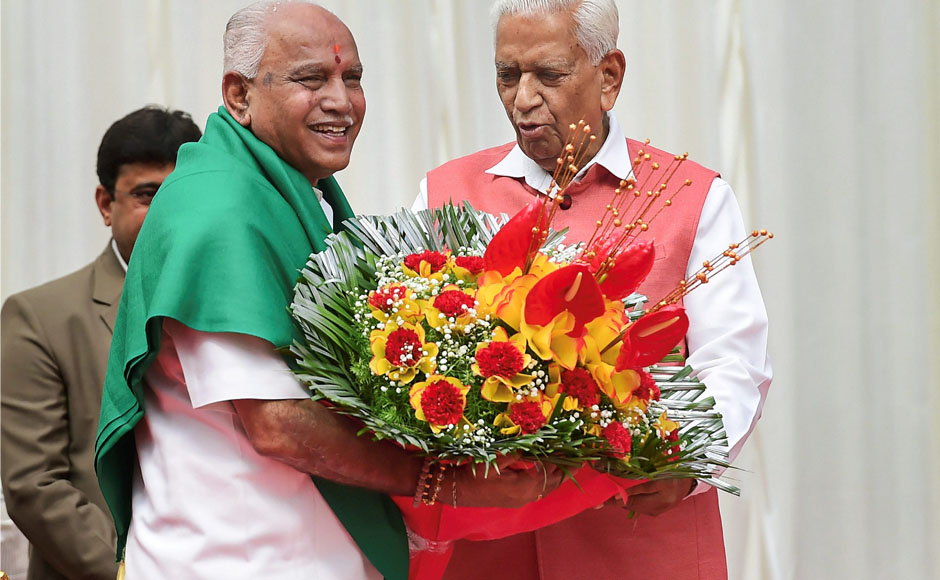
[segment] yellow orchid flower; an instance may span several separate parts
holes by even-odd
[[[614,365],[603,362],[586,365],[603,392],[614,402],[615,406],[623,406],[630,402],[635,389],[640,386],[640,374],[631,368],[616,372]]]
[[[521,276],[518,267],[509,277],[503,278],[497,273],[491,274],[487,272],[481,280],[481,285],[477,292],[477,301],[490,313],[494,314],[513,329],[518,331],[520,324],[520,319],[526,296],[531,288],[538,282],[537,275],[531,274]]]
[[[666,411],[663,411],[661,415],[655,420],[653,425],[661,439],[665,440],[674,432],[678,429],[679,425],[677,422],[668,419]]]
[[[557,269],[559,265],[549,261],[544,254],[538,253],[528,275],[523,275],[521,269],[517,267],[509,274],[504,276],[495,270],[485,271],[478,281],[477,301],[481,304],[478,311],[495,314],[514,329],[519,330],[521,313],[527,293],[542,277]]]
[[[601,353],[611,342],[615,341],[627,323],[627,319],[622,302],[614,302],[608,301],[606,311],[603,315],[588,323],[585,327],[587,331],[584,337],[585,346],[581,354],[582,363],[597,363],[602,362],[612,365],[616,363],[620,348],[620,342],[615,343],[614,346]]]
[[[575,338],[567,335],[574,327],[575,321],[574,317],[570,312],[562,311],[547,325],[543,326],[527,324],[523,319],[521,323],[521,332],[536,355],[543,360],[552,360],[557,362],[565,368],[570,369],[574,368],[578,361],[579,353],[585,344],[583,338]]]

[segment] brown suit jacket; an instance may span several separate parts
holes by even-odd
[[[86,579],[112,580],[116,577],[115,548],[116,538],[113,523],[97,483],[93,461],[101,397],[114,323],[125,273],[109,244],[94,262],[72,274],[10,297],[0,312],[0,474],[9,514],[31,543],[28,580]]]

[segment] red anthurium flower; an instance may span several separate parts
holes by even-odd
[[[645,367],[658,362],[672,350],[684,337],[690,324],[683,308],[676,305],[668,305],[655,312],[643,316],[631,325],[627,334],[624,338],[620,353],[617,359],[615,369],[619,371],[629,368]]]
[[[615,257],[613,266],[609,269],[600,285],[601,291],[608,300],[619,300],[633,293],[646,278],[653,266],[655,254],[653,242],[635,242],[623,250]]]
[[[584,334],[584,325],[605,313],[605,303],[599,287],[585,264],[573,264],[559,269],[545,276],[533,286],[526,298],[525,309],[525,320],[527,324],[544,326],[551,322],[560,312],[567,311],[574,315],[575,321],[574,327],[567,335],[577,338]]]
[[[524,268],[529,254],[538,251],[539,244],[533,242],[533,238],[539,234],[533,232],[534,228],[542,229],[547,228],[547,211],[543,211],[543,200],[537,197],[516,214],[497,232],[489,243],[484,254],[484,268],[488,271],[495,270],[507,277],[517,267]]]
[[[610,251],[617,239],[609,236],[605,236],[592,243],[590,247],[585,249],[582,253],[580,259],[588,264],[592,273],[596,273],[606,260],[609,255]]]

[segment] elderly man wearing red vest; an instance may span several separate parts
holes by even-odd
[[[621,89],[625,68],[624,54],[615,47],[619,31],[618,10],[613,0],[499,0],[494,7],[497,89],[516,134],[516,141],[449,162],[427,173],[414,209],[468,200],[481,211],[514,213],[536,195],[545,194],[571,124],[584,119],[597,134],[555,220],[555,228],[568,227],[568,239],[585,240],[594,231],[594,223],[619,182],[631,176],[631,161],[641,144],[626,138],[611,111]],[[445,578],[456,579],[497,576],[522,580],[584,578],[720,579],[728,577],[716,490],[706,485],[694,486],[689,479],[646,482],[632,489],[626,505],[615,501],[535,532],[487,542],[458,542]],[[760,415],[772,375],[767,352],[767,317],[749,257],[685,298],[684,304],[691,322],[686,339],[687,360],[712,395],[724,418],[732,458],[736,456]],[[730,186],[714,172],[687,160],[673,179],[691,179],[692,184],[650,231],[655,236],[656,266],[639,291],[654,299],[664,296],[673,286],[730,243],[745,237],[741,214]],[[646,146],[653,159],[668,163],[673,156]]]

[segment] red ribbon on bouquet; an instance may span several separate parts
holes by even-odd
[[[589,467],[582,467],[572,475],[576,482],[568,479],[556,490],[540,500],[516,509],[500,508],[454,507],[440,503],[415,507],[411,497],[393,497],[410,531],[418,537],[411,545],[420,544],[411,555],[409,580],[437,580],[442,577],[453,552],[453,541],[461,539],[478,541],[498,539],[548,526],[573,516],[587,509],[593,508],[618,495],[626,502],[626,489],[643,482],[642,480],[630,481],[601,473]]]

